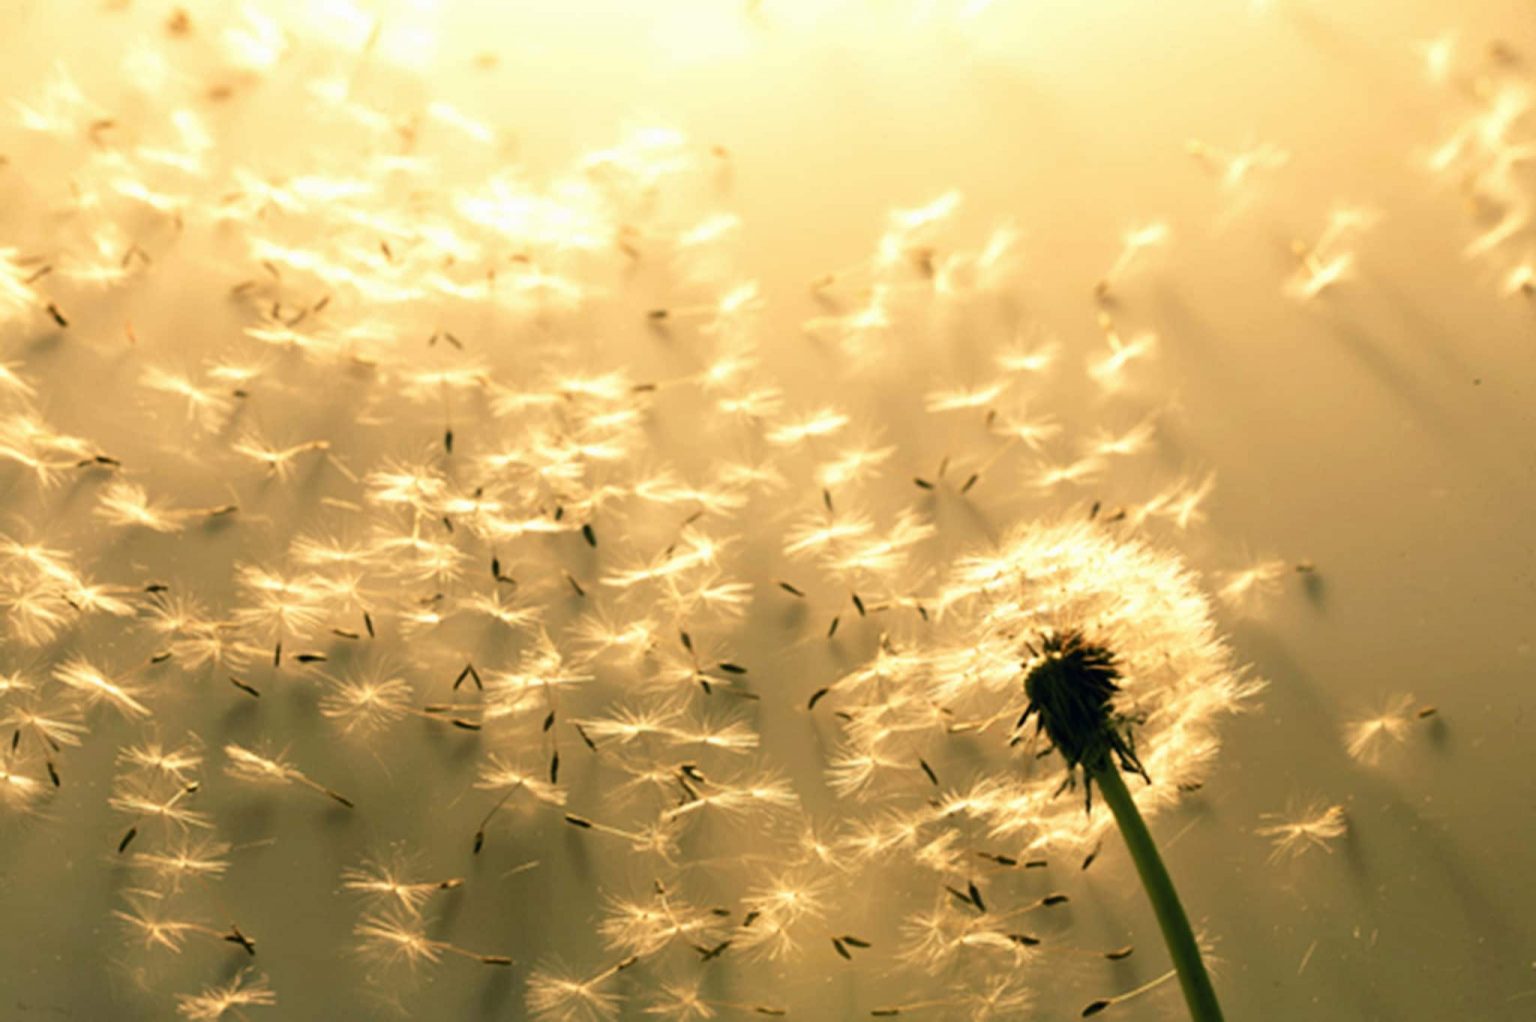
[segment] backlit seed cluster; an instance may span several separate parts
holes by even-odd
[[[325,997],[382,1016],[428,1017],[443,984],[482,983],[520,1019],[827,1015],[824,977],[857,970],[845,1016],[1018,1019],[1045,975],[1109,983],[1099,963],[1131,952],[1081,947],[1063,910],[1072,869],[1095,855],[1109,817],[1063,789],[1063,765],[1026,723],[1026,678],[1072,634],[1113,654],[1116,690],[1101,694],[1147,780],[1132,785],[1146,812],[1199,787],[1218,748],[1217,723],[1259,690],[1217,630],[1217,606],[1247,615],[1282,593],[1297,566],[1270,557],[1204,582],[1171,549],[1204,522],[1216,479],[1205,470],[1169,471],[1162,426],[1175,416],[1156,329],[1128,296],[1179,238],[1158,220],[1131,226],[1083,293],[1082,333],[1059,337],[1019,302],[1031,270],[1025,231],[952,192],[912,196],[840,265],[809,264],[796,287],[769,292],[732,195],[732,149],[657,123],[594,139],[578,159],[527,167],[515,159],[515,125],[480,112],[469,89],[440,88],[403,43],[417,7],[375,25],[349,2],[100,10],[114,45],[68,49],[0,113],[0,451],[1,843],[44,848],[50,832],[89,842],[72,867],[111,878],[112,974],[148,1018],[277,1019],[314,990],[282,981],[315,953],[283,942],[311,927],[331,941]],[[1433,161],[1461,173],[1497,218],[1476,249],[1492,260],[1529,205],[1500,167],[1513,92],[1492,91]],[[1341,206],[1271,285],[1305,302],[1346,283],[1375,214]],[[1189,154],[1239,212],[1263,176],[1287,172],[1287,151],[1191,143]],[[1344,732],[1349,753],[1371,763],[1411,735],[1412,706],[1398,699]],[[1336,805],[1266,827],[1286,855],[1339,837],[1345,811]],[[95,927],[63,907],[48,928]],[[1507,289],[1530,293],[1516,264]]]

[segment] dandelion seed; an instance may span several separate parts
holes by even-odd
[[[0,762],[0,803],[14,811],[26,813],[35,810],[47,795],[48,789],[37,778],[16,771],[8,756],[5,761]]]
[[[789,870],[766,883],[749,889],[743,899],[746,915],[743,923],[733,935],[733,940],[745,953],[773,960],[783,959],[794,953],[802,944],[808,931],[818,928],[825,920],[829,888],[827,879],[811,876],[799,870]],[[845,946],[839,953],[844,958],[852,959]],[[835,950],[842,942],[832,937]]]
[[[1299,264],[1297,270],[1286,283],[1285,289],[1291,296],[1303,301],[1311,300],[1352,274],[1356,261],[1354,249],[1347,248],[1376,223],[1379,218],[1373,211],[1355,207],[1339,207],[1330,213],[1325,229],[1315,242],[1295,241],[1292,248]]]
[[[1315,847],[1331,854],[1330,842],[1342,837],[1348,831],[1348,820],[1344,806],[1313,803],[1298,809],[1294,808],[1282,816],[1269,818],[1281,821],[1258,829],[1255,834],[1273,839],[1274,849],[1271,856],[1272,863],[1287,858],[1297,858]]]
[[[55,667],[53,674],[54,680],[79,694],[88,708],[102,702],[110,704],[125,717],[142,718],[150,716],[152,711],[139,700],[132,689],[123,683],[111,680],[105,674],[85,660],[77,658]]]
[[[812,413],[802,420],[785,424],[770,430],[764,438],[774,446],[789,447],[797,446],[808,440],[833,435],[851,422],[851,416],[829,408]]]
[[[179,892],[183,885],[192,881],[219,879],[228,870],[229,862],[223,857],[231,849],[228,844],[210,839],[192,840],[184,836],[164,851],[136,852],[130,856],[130,866],[150,872],[172,893]]]
[[[1011,381],[1003,380],[981,385],[970,389],[930,392],[925,398],[926,410],[933,413],[984,408],[990,405],[1008,389]]]
[[[296,459],[305,453],[329,451],[330,443],[323,440],[314,440],[283,448],[271,446],[253,433],[232,445],[235,452],[264,466],[276,478],[289,479],[296,470]]]
[[[355,805],[345,797],[313,780],[279,756],[265,756],[241,745],[231,743],[224,746],[224,752],[227,758],[226,774],[237,779],[255,783],[276,784],[295,783],[327,797],[350,809]]]
[[[229,676],[228,680],[235,688],[254,698],[261,698],[261,692],[253,686],[234,676]]]
[[[1290,564],[1283,560],[1270,559],[1257,562],[1247,568],[1227,573],[1217,591],[1218,599],[1237,610],[1252,610],[1279,588],[1279,581],[1292,572]]]
[[[1127,340],[1121,334],[1112,317],[1105,313],[1100,313],[1099,322],[1109,348],[1109,354],[1090,363],[1088,370],[1090,377],[1104,390],[1112,393],[1124,388],[1126,384],[1126,370],[1132,364],[1150,357],[1156,348],[1158,339],[1156,333],[1144,332]]]
[[[719,936],[720,921],[711,911],[689,904],[669,894],[658,884],[654,898],[643,900],[611,898],[599,931],[609,948],[641,956],[658,953],[675,942],[696,944],[700,941],[716,941]]]
[[[1177,976],[1177,970],[1170,971],[1126,993],[1112,997],[1096,999],[1088,1004],[1080,1013],[1080,1017],[1093,1017],[1114,1006],[1151,992]]]
[[[367,733],[380,730],[408,715],[417,715],[429,720],[439,718],[410,706],[415,691],[405,679],[380,668],[357,673],[349,678],[334,682],[334,687],[321,698],[319,708],[322,715],[339,722],[344,733]]]
[[[5,695],[13,697],[21,693],[27,693],[27,699],[9,707],[0,721],[0,728],[9,728],[12,732],[10,747],[14,754],[23,739],[30,739],[33,745],[45,754],[80,745],[88,727],[78,718],[78,712],[68,708],[48,711],[39,696],[30,693],[30,685],[18,679],[6,687]]]
[[[484,954],[461,947],[446,941],[429,938],[416,915],[398,910],[392,910],[382,913],[364,915],[352,932],[359,938],[359,952],[365,956],[378,959],[388,966],[412,968],[440,962],[444,954],[451,954],[487,965],[510,966],[513,960],[507,956]]]
[[[225,985],[208,987],[196,995],[177,994],[177,1012],[190,1022],[217,1022],[230,1016],[245,1018],[243,1008],[275,1006],[278,1001],[265,976],[252,978],[244,969]]]
[[[238,945],[249,954],[254,955],[254,943],[238,927],[232,926],[223,931],[196,921],[170,917],[157,899],[142,892],[129,895],[131,911],[114,910],[113,916],[121,920],[132,933],[136,934],[146,947],[159,947],[174,953],[180,953],[188,936],[200,936]]]
[[[1194,160],[1215,177],[1222,188],[1228,191],[1235,191],[1243,187],[1255,172],[1278,170],[1289,162],[1290,154],[1285,150],[1268,143],[1262,143],[1247,149],[1230,152],[1224,151],[1199,140],[1190,140],[1184,149]]]
[[[640,959],[632,955],[586,978],[576,978],[568,973],[550,968],[535,969],[528,978],[526,1004],[532,1017],[543,1022],[600,1022],[617,1017],[623,1000],[604,988],[619,972],[634,965]]]
[[[456,877],[438,880],[415,880],[407,879],[413,869],[408,857],[397,851],[385,858],[367,860],[360,866],[344,870],[341,876],[343,889],[363,896],[371,901],[381,901],[393,905],[399,912],[416,915],[433,895],[463,886],[464,880]]]
[[[159,821],[164,826],[182,831],[191,828],[211,829],[212,823],[207,815],[181,804],[200,789],[200,782],[192,781],[178,785],[167,794],[140,780],[131,779],[121,785],[109,800],[109,804],[113,809],[130,817],[135,821],[118,845],[120,854],[138,834],[140,822],[147,819]]]
[[[1145,253],[1168,244],[1171,238],[1171,231],[1165,223],[1155,222],[1127,231],[1122,238],[1122,247],[1115,261],[1096,285],[1095,294],[1102,299],[1109,295],[1113,287],[1126,277],[1135,266],[1142,261]]]
[[[1377,765],[1388,750],[1405,742],[1411,730],[1415,699],[1410,693],[1388,696],[1377,715],[1348,723],[1344,729],[1345,747],[1351,758],[1366,765]]]
[[[195,739],[179,746],[167,748],[159,739],[150,739],[135,745],[127,746],[120,750],[117,759],[119,764],[167,778],[182,786],[191,783],[203,760],[201,746]]]

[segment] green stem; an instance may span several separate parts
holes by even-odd
[[[1223,1016],[1192,929],[1172,881],[1148,829],[1119,771],[1111,760],[1092,772],[1092,781],[1097,785],[1115,817],[1154,911],[1178,976],[1193,1022],[1222,1022]]]

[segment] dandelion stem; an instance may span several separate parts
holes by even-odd
[[[1090,773],[1116,820],[1153,908],[1178,976],[1193,1022],[1222,1022],[1223,1016],[1191,926],[1173,883],[1147,827],[1137,808],[1116,764],[1107,758]]]

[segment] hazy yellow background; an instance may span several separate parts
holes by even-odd
[[[496,130],[493,144],[465,147],[463,175],[517,162],[537,181],[639,125],[662,124],[729,152],[715,201],[742,216],[736,262],[769,299],[763,356],[802,407],[846,396],[799,324],[820,312],[807,282],[866,255],[890,211],[962,191],[955,231],[975,240],[1000,221],[1020,227],[1027,283],[1016,299],[1077,358],[1102,346],[1092,291],[1131,226],[1162,220],[1173,236],[1118,294],[1125,317],[1162,338],[1138,400],[1166,412],[1157,459],[1169,471],[1215,470],[1209,522],[1185,544],[1194,563],[1218,571],[1259,552],[1315,561],[1321,584],[1311,598],[1291,584],[1261,619],[1232,622],[1234,645],[1272,683],[1260,713],[1231,723],[1217,783],[1156,825],[1193,915],[1215,935],[1218,982],[1231,1018],[1432,1020],[1523,1017],[1536,1011],[1535,761],[1529,743],[1536,595],[1536,309],[1500,291],[1504,264],[1462,254],[1478,230],[1452,178],[1429,171],[1426,159],[1474,109],[1466,97],[1430,79],[1422,45],[1452,35],[1468,68],[1501,40],[1524,62],[1536,58],[1529,5],[1339,0],[995,3],[969,15],[959,2],[658,3],[358,4],[381,28],[353,86],[384,108],[411,109],[432,93]],[[49,811],[54,823],[0,835],[0,1017],[145,1019],[110,966],[121,946],[107,856],[119,824],[102,810],[113,748],[88,744],[71,772],[100,782],[66,786]],[[240,881],[238,896],[280,998],[273,1019],[349,1019],[359,972],[334,960],[352,925],[329,872],[305,867],[361,845],[358,835],[317,828],[307,805],[280,799],[248,814],[230,841],[278,841]],[[154,40],[173,4],[0,3],[0,97],[26,97],[60,60],[89,92],[137,33]],[[880,400],[851,398],[900,450],[889,493],[951,451],[952,440],[911,415],[934,380],[987,371],[963,324],[905,334],[879,368]],[[1154,925],[1118,847],[1073,885],[1073,938],[1091,947],[1134,940],[1148,960],[1075,975],[1069,989],[1040,991],[1041,1018],[1071,1018],[1088,999],[1157,975]],[[123,430],[123,410],[108,399],[133,373],[68,343],[26,353],[51,417],[80,433],[115,436],[125,459],[165,459],[166,478],[186,478],[190,503],[218,501],[219,486]],[[221,300],[228,281],[180,250],[123,304],[77,313],[83,323],[127,315],[149,349],[193,353],[243,324]],[[462,917],[454,937],[471,946],[501,946],[509,912],[519,919],[518,953],[571,952],[593,906],[573,873]],[[1375,209],[1381,220],[1358,244],[1358,277],[1306,304],[1285,295],[1293,239],[1315,237],[1340,202]],[[1341,750],[1340,725],[1398,690],[1438,705],[1444,731],[1381,768],[1356,765]],[[54,195],[33,194],[61,154],[9,127],[0,136],[0,240],[46,236]],[[1345,803],[1352,830],[1334,854],[1271,866],[1255,826],[1297,794]],[[431,1019],[522,1018],[520,979],[442,973],[412,1008]],[[1190,138],[1228,147],[1269,140],[1291,154],[1237,205],[1184,151]],[[637,314],[666,297],[642,277],[584,322],[607,345],[634,344],[638,366],[665,366]],[[392,825],[448,859],[463,852],[459,822],[448,836],[430,796],[434,765],[391,762],[392,777],[422,777]],[[819,752],[790,708],[764,708],[763,741],[816,777]],[[852,970],[807,968],[826,1005],[868,1006],[879,999],[878,978]],[[247,101],[259,132],[238,137],[250,159],[292,143],[272,127],[286,96],[275,86]],[[362,48],[375,22],[315,9],[317,34]],[[122,550],[197,578],[201,563],[168,544]],[[982,525],[1005,523],[1028,508],[981,494]],[[1166,996],[1122,1009],[1125,1019],[1179,1017]],[[12,525],[38,513],[18,488],[0,506]],[[744,659],[774,664],[774,633],[762,628]],[[287,497],[273,492],[262,510],[280,543]],[[315,430],[344,424],[348,410],[309,408]],[[230,722],[187,704],[185,722],[214,729]],[[144,981],[182,991],[205,971]],[[326,772],[326,744],[305,744],[314,773]],[[1097,421],[1096,397],[1084,392],[1080,428]],[[299,734],[306,708],[279,705]],[[208,5],[186,3],[195,30]]]

